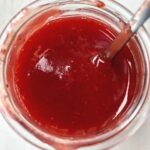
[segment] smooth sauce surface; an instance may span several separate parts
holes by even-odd
[[[50,22],[33,34],[26,42],[20,51],[20,52],[16,61],[16,65],[14,73],[15,77],[14,81],[16,89],[16,95],[18,95],[18,102],[23,103],[23,108],[22,109],[27,111],[31,120],[47,132],[64,136],[80,136],[93,135],[100,132],[104,132],[111,128],[116,121],[123,115],[133,100],[136,82],[136,73],[135,62],[128,46],[125,46],[112,62],[102,60],[100,55],[110,44],[115,37],[114,31],[109,27],[98,21],[87,17],[72,17],[55,20]]]

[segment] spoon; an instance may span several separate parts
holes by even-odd
[[[145,0],[143,4],[140,7],[132,18],[129,22],[119,34],[117,37],[106,51],[106,57],[111,60],[112,59],[114,58],[123,47],[131,38],[138,30],[143,24],[150,16],[150,0]]]

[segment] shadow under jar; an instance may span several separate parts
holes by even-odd
[[[0,99],[1,113],[12,128],[27,141],[42,149],[92,149],[103,149],[110,148],[118,143],[133,133],[141,124],[145,118],[149,110],[149,60],[149,56],[150,40],[146,30],[142,27],[140,30],[112,61],[103,59],[103,53],[109,46],[115,38],[132,16],[128,10],[119,4],[110,0],[99,1],[61,0],[63,1],[54,0],[50,2],[47,0],[39,0],[29,5],[20,11],[9,23],[2,33],[0,40],[0,67],[1,71],[0,78]]]

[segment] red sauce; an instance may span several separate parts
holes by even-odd
[[[105,3],[104,3],[100,1],[97,1],[99,2],[95,2],[97,3],[97,7],[101,8],[105,7]]]
[[[104,61],[100,56],[104,50],[108,48],[110,44],[116,35],[113,29],[99,21],[86,17],[70,17],[68,18],[58,19],[50,22],[45,25],[28,38],[19,53],[16,61],[16,65],[14,73],[14,79],[15,89],[18,101],[23,106],[22,110],[26,111],[31,121],[44,130],[49,133],[65,136],[83,136],[94,135],[97,133],[105,132],[111,129],[116,124],[117,124],[132,103],[136,84],[136,73],[135,62],[128,46],[125,46],[117,56],[111,61]]]

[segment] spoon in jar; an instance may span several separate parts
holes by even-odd
[[[106,58],[111,60],[112,59],[116,56],[123,47],[131,38],[138,30],[143,24],[150,16],[150,0],[145,0],[143,4],[140,7],[132,18],[129,22],[130,23],[126,24],[122,31],[121,31],[117,37],[113,42],[107,50],[106,48]]]

